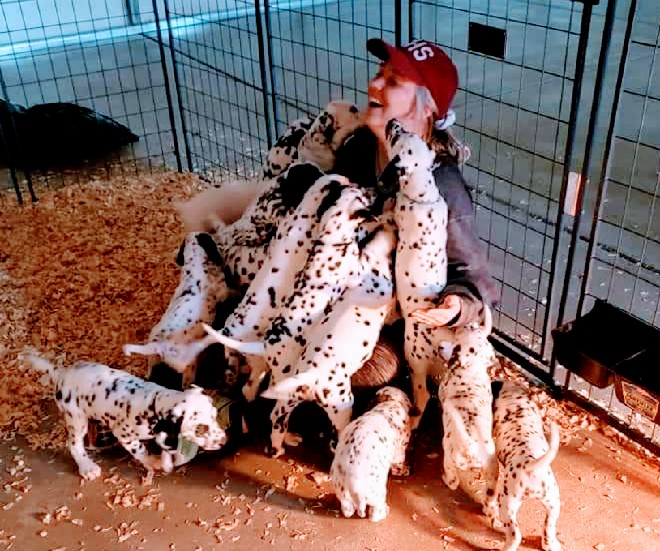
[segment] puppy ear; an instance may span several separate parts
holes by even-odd
[[[186,240],[184,239],[180,247],[176,257],[176,261],[177,265],[182,267],[183,266],[185,261],[184,256],[184,251],[186,243]]]
[[[163,418],[159,419],[154,426],[153,431],[156,434],[162,434],[165,438],[161,437],[159,443],[163,447],[170,449],[177,449],[179,437],[181,433],[182,421],[182,416]]]
[[[223,266],[223,261],[218,249],[217,245],[210,234],[206,233],[198,233],[195,237],[200,246],[202,247],[210,261],[219,266]]]

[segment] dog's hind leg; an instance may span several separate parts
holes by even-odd
[[[522,541],[522,535],[517,520],[517,515],[524,496],[524,490],[520,484],[504,482],[503,492],[499,496],[499,512],[506,536],[506,541],[502,551],[517,551]]]
[[[560,497],[558,485],[554,479],[544,482],[546,489],[545,494],[542,499],[542,503],[544,504],[547,514],[542,545],[543,551],[561,551],[561,546],[556,533],[558,520],[560,512]]]
[[[291,414],[300,401],[294,398],[287,400],[277,400],[275,406],[272,411],[270,416],[272,425],[271,434],[271,443],[269,452],[272,457],[280,457],[284,452],[284,444],[288,434],[289,419]]]

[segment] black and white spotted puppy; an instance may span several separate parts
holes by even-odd
[[[312,246],[306,261],[296,274],[291,292],[281,303],[277,313],[266,333],[264,340],[252,343],[236,342],[206,328],[210,335],[216,335],[221,343],[247,354],[264,356],[266,368],[271,372],[270,385],[274,386],[283,379],[296,373],[295,367],[306,345],[305,335],[309,328],[320,321],[328,309],[338,298],[358,274],[359,262],[358,228],[370,214],[368,209],[373,199],[373,193],[369,190],[355,187],[347,178],[335,175],[323,177],[337,184],[326,192],[315,215],[320,219],[312,235]],[[296,404],[289,404],[287,400],[278,400],[272,413],[271,452],[277,456],[284,452],[283,443],[287,435],[288,419]]]
[[[416,135],[405,131],[399,122],[393,119],[387,124],[386,131],[390,152],[390,161],[380,177],[379,188],[386,195],[395,195],[394,218],[398,231],[398,237],[395,260],[396,295],[405,323],[404,354],[411,372],[416,419],[413,426],[417,427],[429,399],[426,383],[427,376],[436,365],[436,355],[438,347],[437,330],[415,322],[410,317],[410,313],[420,308],[432,307],[446,284],[447,278],[447,232],[448,208],[435,183],[433,172],[436,156],[423,139]]]
[[[229,226],[219,219],[215,219],[210,232],[217,244],[226,267],[236,285],[247,288],[265,262],[269,245],[276,234],[279,224],[291,214],[301,203],[306,193],[323,174],[316,164],[295,162],[283,174],[264,184],[264,189],[247,208],[241,217]]]
[[[92,480],[101,476],[101,468],[89,456],[84,446],[84,438],[87,432],[89,420],[95,419],[107,426],[125,449],[151,473],[158,471],[170,472],[177,461],[177,448],[180,437],[190,441],[207,450],[216,450],[222,447],[226,441],[226,433],[218,424],[216,418],[217,412],[210,398],[202,393],[202,388],[194,387],[184,391],[171,390],[102,364],[87,362],[80,362],[70,367],[56,367],[51,362],[31,353],[26,358],[33,367],[44,374],[54,388],[57,406],[64,415],[67,433],[67,445],[83,479]],[[158,455],[151,455],[147,450],[147,442],[157,443],[163,452]]]
[[[292,213],[283,219],[268,247],[265,262],[252,281],[238,306],[228,317],[221,331],[209,333],[228,348],[235,349],[246,355],[250,370],[249,378],[243,389],[243,394],[250,401],[255,399],[261,382],[269,370],[264,359],[263,343],[267,331],[281,311],[284,301],[292,295],[297,274],[308,260],[315,242],[314,237],[329,199],[336,198],[347,183],[343,180],[330,176],[324,176],[315,182]]]
[[[306,344],[301,357],[294,365],[289,376],[285,377],[262,393],[263,397],[279,400],[286,408],[281,413],[292,411],[302,401],[315,401],[327,414],[338,435],[350,421],[354,399],[351,387],[351,378],[372,355],[384,323],[395,308],[394,287],[392,272],[392,255],[395,245],[394,228],[390,225],[380,224],[358,244],[360,250],[359,267],[355,277],[336,302],[328,305],[327,311],[321,320],[302,332]]]
[[[223,260],[212,237],[205,232],[194,232],[187,235],[178,254],[177,262],[181,267],[180,280],[166,311],[156,326],[151,330],[147,344],[142,345],[130,344],[123,345],[125,354],[138,354],[159,356],[162,360],[178,372],[183,373],[183,385],[187,388],[194,380],[196,358],[201,351],[214,341],[210,340],[200,340],[206,335],[202,323],[211,323],[215,315],[216,305],[229,297],[233,293],[226,284]]]
[[[492,320],[489,307],[484,307],[484,324],[468,324],[455,329],[454,341],[455,346],[439,382],[439,397],[442,410],[443,432],[443,463],[444,467],[443,480],[450,489],[457,489],[461,480],[460,471],[477,470],[488,487],[480,501],[486,511],[494,492],[494,485],[497,475],[497,462],[492,431],[493,422],[491,381],[488,370],[497,360],[494,349],[488,340],[492,327]]]
[[[495,498],[496,504],[491,513],[491,520],[494,526],[503,525],[506,536],[505,551],[514,551],[518,549],[522,538],[516,515],[525,498],[539,498],[547,511],[542,547],[546,551],[560,551],[561,547],[556,532],[560,509],[560,492],[551,464],[556,456],[560,445],[559,429],[553,422],[550,426],[548,442],[545,435],[543,418],[538,408],[531,399],[527,389],[513,381],[493,381],[493,408],[495,445],[499,466],[499,473]]]
[[[399,389],[387,386],[379,390],[374,400],[375,405],[362,415],[353,421],[342,431],[330,471],[330,476],[344,516],[351,517],[357,511],[358,515],[363,518],[368,514],[370,521],[377,522],[383,520],[388,515],[387,492],[388,475],[405,476],[410,472],[406,461],[406,453],[410,438],[411,430],[409,413],[412,405],[406,394]]]
[[[312,162],[316,164],[324,171],[330,170],[335,165],[335,153],[346,137],[361,124],[361,117],[358,107],[353,103],[342,101],[332,101],[315,117],[310,116],[299,119],[291,123],[267,154],[264,169],[264,177],[271,178],[280,175],[295,161]]]

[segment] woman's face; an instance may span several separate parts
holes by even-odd
[[[396,118],[406,130],[419,133],[424,130],[425,121],[418,119],[416,112],[416,91],[417,85],[412,81],[394,72],[389,63],[385,62],[381,66],[377,74],[369,81],[368,90],[368,105],[365,116],[365,123],[380,140],[384,142],[385,138],[385,127],[391,119]]]

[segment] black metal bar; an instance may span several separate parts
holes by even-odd
[[[11,158],[9,144],[10,142],[3,140],[7,154],[7,159],[10,175],[19,204],[23,205],[23,197],[21,192],[16,169],[16,165]],[[13,140],[16,145],[16,153],[19,159],[23,158],[22,151],[23,147],[13,118],[8,113],[8,117],[11,123],[10,135],[7,139]],[[27,182],[28,189],[31,199],[33,203],[39,201],[34,191],[30,169],[23,166],[22,169]],[[0,71],[0,87],[4,98],[9,104],[9,97],[5,80],[1,68]]]
[[[275,77],[272,64],[272,33],[270,15],[269,0],[263,0],[264,18],[264,26],[266,34],[266,53],[270,64],[271,88],[270,92],[271,106],[271,118],[275,134],[277,133],[278,110]],[[269,148],[273,146],[274,140],[273,142],[268,144]]]
[[[603,199],[609,175],[610,163],[610,156],[618,111],[620,95],[623,87],[623,82],[637,4],[637,0],[631,0],[621,56],[610,116],[610,121],[607,133],[605,149],[601,169],[601,177],[599,182],[595,209],[593,213],[590,233],[585,261],[584,274],[580,290],[577,313],[581,313],[583,307],[587,284],[591,270],[591,261],[594,247],[597,241],[600,226],[598,222],[602,213]]]
[[[272,76],[272,64],[270,64],[270,31],[268,10],[269,11],[268,1],[264,0],[264,20],[262,23],[261,10],[261,4],[260,0],[255,0],[255,8],[257,35],[258,50],[260,69],[260,76],[262,84],[262,95],[266,132],[267,145],[269,150],[273,145],[275,140],[273,136],[274,120],[268,117],[270,112],[269,107],[270,86],[268,84],[266,68],[266,54],[264,46],[264,41],[265,40],[268,46],[268,54],[269,72]],[[267,27],[267,33],[264,39],[264,25]]]
[[[138,21],[136,17],[134,0],[124,0],[124,4],[129,25],[135,25]]]
[[[394,4],[395,16],[395,46],[402,46],[402,5],[401,0],[395,0]]]
[[[566,197],[569,174],[574,154],[574,145],[577,128],[578,107],[581,94],[584,73],[586,53],[589,35],[592,11],[592,6],[587,4],[584,8],[582,15],[580,36],[576,58],[576,64],[571,105],[571,113],[569,118],[567,139],[564,160],[564,166],[558,208],[558,218],[555,230],[550,272],[549,277],[550,282],[554,281],[556,276],[560,241],[564,218],[564,205]],[[547,306],[543,321],[544,332],[542,336],[542,353],[547,348],[547,338],[551,313],[553,309],[554,301],[553,284],[548,287],[546,298]]]
[[[156,31],[157,31],[158,44],[161,61],[161,65],[163,73],[164,85],[168,107],[168,112],[171,129],[173,135],[174,149],[177,165],[177,169],[180,173],[183,170],[179,148],[178,135],[176,128],[176,123],[173,103],[171,94],[169,76],[160,23],[160,19],[157,0],[152,0],[152,6],[154,11]]]
[[[19,204],[23,205],[23,199],[18,180],[13,160],[12,161],[9,142],[12,138],[8,135],[5,139],[5,134],[1,124],[0,126],[0,142],[2,145],[10,174],[16,196]],[[15,136],[15,128],[12,132]],[[14,126],[12,121],[11,125]]]
[[[490,340],[496,350],[523,368],[534,377],[541,381],[554,391],[556,387],[554,380],[550,377],[549,373],[542,368],[545,366],[544,362],[533,356],[526,350],[514,345],[509,339],[505,339],[501,333],[494,331],[490,338]]]
[[[193,167],[191,150],[188,138],[187,126],[184,107],[182,100],[181,88],[180,83],[178,65],[176,59],[171,27],[170,20],[169,0],[164,0],[164,7],[168,33],[168,41],[173,71],[173,77],[179,111],[181,122],[181,131],[182,131],[188,170],[192,171]]]
[[[408,3],[408,40],[412,40],[413,38],[413,6],[414,0],[410,0]]]
[[[591,161],[596,122],[602,98],[602,85],[606,68],[606,64],[609,53],[617,0],[610,0],[607,7],[603,31],[603,37],[594,87],[594,97],[590,114],[585,145],[584,159],[580,175],[581,184],[585,183],[588,174]],[[585,185],[579,185],[576,200],[577,209],[573,224],[573,228],[568,253],[565,279],[559,305],[557,324],[561,324],[563,321],[570,284],[570,276],[573,272],[577,240],[579,236]],[[553,363],[550,370],[553,372]],[[581,313],[578,308],[577,315]]]

